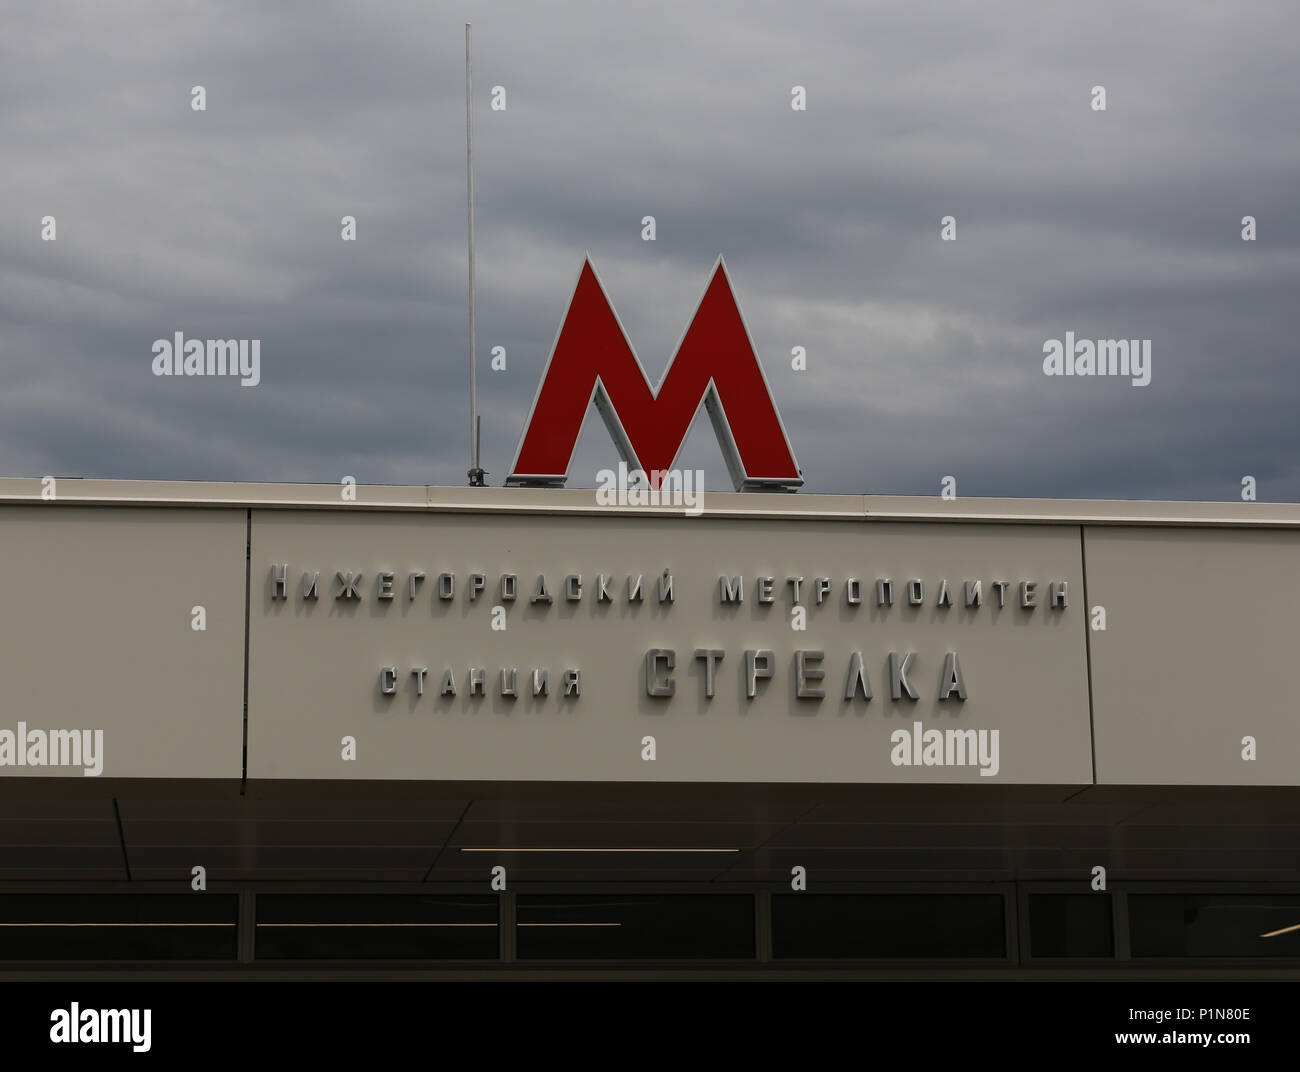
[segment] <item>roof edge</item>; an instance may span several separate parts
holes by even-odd
[[[595,489],[477,488],[424,485],[355,485],[355,498],[344,498],[347,487],[337,484],[126,480],[56,477],[52,489],[45,478],[0,478],[0,505],[213,508],[256,508],[369,511],[584,515],[623,514],[637,516],[872,521],[1300,528],[1300,504],[1288,503],[1002,498],[861,495],[764,492],[703,492],[697,511],[683,505],[611,506],[598,503]]]

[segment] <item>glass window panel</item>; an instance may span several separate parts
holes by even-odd
[[[1098,892],[1090,894],[1031,894],[1028,899],[1029,906],[1031,953],[1032,957],[1113,957],[1114,951],[1112,906],[1110,894]]]
[[[1252,895],[1214,894],[1130,894],[1128,898],[1131,950],[1133,957],[1257,957],[1300,956],[1300,894]]]
[[[208,893],[174,895],[88,894],[0,894],[0,961],[187,960],[235,959],[236,955],[238,899],[235,895]]]
[[[517,900],[517,948],[519,959],[739,959],[755,957],[754,898],[750,895],[520,895]]]
[[[777,958],[855,958],[1006,958],[1004,899],[1001,894],[952,894],[824,895],[808,894],[773,895],[773,955]]]
[[[499,955],[499,899],[492,896],[330,895],[258,894],[256,898],[255,959],[496,959]]]

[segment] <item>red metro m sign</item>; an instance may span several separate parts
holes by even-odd
[[[702,404],[707,408],[736,490],[798,488],[804,482],[735,298],[723,259],[719,257],[701,300],[659,386],[652,387],[591,264],[587,258],[549,358],[506,484],[563,486],[584,419],[593,398],[627,467],[644,471],[652,487],[658,487],[663,473],[672,467]]]

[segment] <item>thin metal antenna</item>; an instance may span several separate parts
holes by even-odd
[[[470,487],[485,487],[484,472],[480,465],[479,444],[479,421],[477,411],[476,368],[475,242],[474,231],[474,197],[472,139],[472,70],[471,23],[465,23],[466,56],[467,169],[468,247],[468,280],[469,310],[471,466],[467,474]]]

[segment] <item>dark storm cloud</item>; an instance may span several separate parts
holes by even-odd
[[[0,41],[0,128],[6,197],[0,224],[0,465],[5,475],[461,483],[467,465],[463,22],[475,21],[480,376],[484,461],[496,483],[504,476],[584,252],[589,250],[645,367],[657,381],[719,253],[724,254],[810,490],[934,493],[943,474],[957,475],[961,494],[1232,499],[1244,473],[1260,478],[1262,498],[1300,500],[1294,357],[1300,272],[1300,143],[1288,134],[1300,105],[1290,48],[1300,17],[1290,3],[1061,5],[441,3],[121,3],[29,5]],[[262,338],[262,385],[152,377],[150,343],[179,330],[191,337]],[[1153,383],[1044,378],[1042,343],[1065,335],[1153,339]],[[726,483],[719,449],[705,420],[691,433],[679,465],[705,468],[710,488]],[[571,472],[581,485],[614,456],[598,417],[590,416]],[[1260,241],[1240,242],[1240,217],[1258,216]],[[359,242],[338,240],[342,215],[358,217]],[[39,219],[58,217],[58,242],[39,242]],[[507,347],[509,372],[486,369],[494,345]],[[957,216],[958,242],[939,242],[939,220]],[[808,87],[808,112],[790,111],[792,85]],[[191,85],[207,87],[208,111],[189,110]],[[1087,107],[1092,85],[1107,86],[1107,112]],[[658,242],[640,241],[640,218],[656,215]],[[488,110],[494,84],[507,87],[508,111]],[[793,345],[808,348],[808,372],[789,369]]]

